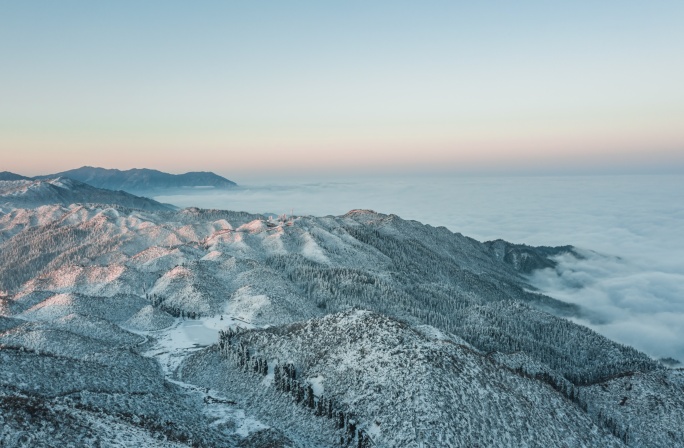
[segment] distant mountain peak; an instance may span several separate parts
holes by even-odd
[[[162,191],[166,192],[170,190],[199,188],[228,189],[236,187],[236,183],[214,173],[205,171],[191,172],[180,174],[172,174],[153,169],[143,168],[135,168],[127,170],[112,169],[88,166],[48,175],[36,177],[42,179],[61,177],[66,177],[100,188],[111,190],[120,190],[135,194],[148,194]]]
[[[26,180],[30,180],[30,178],[14,173],[7,171],[3,171],[1,172],[0,173],[0,181],[7,181]]]
[[[349,211],[343,216],[348,217],[356,215],[379,215],[379,213],[373,210],[369,209],[353,209]]]

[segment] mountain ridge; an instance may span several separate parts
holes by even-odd
[[[191,172],[180,174],[171,174],[157,170],[144,168],[140,169],[119,170],[88,166],[78,168],[53,174],[37,176],[34,178],[41,179],[60,177],[66,177],[100,188],[126,191],[130,193],[148,193],[165,190],[210,187],[217,189],[226,189],[235,188],[237,184],[212,172]]]
[[[357,309],[341,312],[287,326],[223,333],[217,346],[189,357],[178,372],[186,380],[228,392],[241,383],[260,385],[264,395],[292,395],[300,407],[308,408],[319,418],[343,422],[352,446],[371,446],[367,438],[376,446],[418,446],[421,441],[441,442],[438,446],[524,446],[533,440],[536,446],[561,446],[564,440],[572,438],[577,446],[623,446],[605,430],[594,425],[578,406],[559,396],[549,387],[503,366],[484,354],[445,334],[417,331],[410,325],[376,313]],[[246,374],[226,372],[224,379],[215,369],[228,369],[231,364]],[[274,367],[274,375],[256,371],[265,362]],[[538,429],[532,434],[525,428],[527,424]]]
[[[58,204],[66,206],[76,203],[96,203],[111,204],[125,207],[151,211],[167,211],[174,210],[173,206],[163,204],[148,198],[140,197],[124,191],[116,191],[98,188],[79,181],[64,177],[33,180],[0,181],[0,207],[7,208],[34,208],[46,205]]]
[[[197,209],[148,211],[104,204],[73,204],[11,210],[0,215],[0,407],[6,426],[0,426],[0,442],[19,433],[44,434],[41,424],[25,417],[34,409],[42,409],[48,426],[56,424],[55,411],[64,412],[73,430],[56,432],[65,441],[83,445],[84,429],[115,421],[129,438],[128,446],[147,445],[151,439],[161,440],[160,446],[203,446],[306,447],[357,446],[416,447],[423,441],[450,448],[485,442],[489,446],[684,446],[684,437],[671,428],[684,426],[684,376],[634,349],[615,342],[559,316],[578,316],[584,310],[532,290],[526,272],[548,267],[558,253],[574,254],[571,246],[537,248],[498,240],[483,243],[449,230],[369,210],[353,210],[343,216],[273,218],[242,212]],[[345,419],[322,418],[324,404],[329,411],[342,411]],[[108,441],[113,435],[98,428],[95,433]]]
[[[3,171],[1,172],[0,173],[0,181],[7,181],[26,180],[31,180],[31,178],[11,172],[7,171]]]

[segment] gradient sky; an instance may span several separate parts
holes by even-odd
[[[164,1],[0,1],[0,169],[33,175],[89,165],[119,168],[152,167],[173,172],[212,170],[237,179],[249,173],[401,170],[470,172],[663,171],[684,169],[684,1],[672,1],[466,2],[454,1],[306,1],[198,2]]]

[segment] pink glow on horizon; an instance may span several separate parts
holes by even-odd
[[[79,141],[55,138],[50,145],[41,138],[4,143],[3,146],[22,149],[4,153],[1,169],[28,175],[35,175],[62,171],[86,165],[125,169],[146,167],[172,172],[208,170],[235,176],[241,173],[278,172],[291,169],[298,172],[347,170],[384,171],[417,169],[421,170],[488,171],[502,172],[529,169],[577,169],[616,166],[638,168],[643,165],[668,167],[684,165],[684,136],[666,130],[649,132],[638,129],[611,133],[589,132],[583,135],[555,130],[541,132],[476,134],[421,136],[408,133],[394,136],[372,135],[359,137],[349,136],[313,137],[289,135],[280,140],[276,137],[244,139],[231,143],[210,139],[193,142],[191,138],[170,142],[141,139],[118,138],[105,142],[90,139]]]

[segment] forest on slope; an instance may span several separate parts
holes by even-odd
[[[85,411],[100,410],[123,425],[133,425],[147,434],[160,434],[165,417],[129,394],[142,394],[152,400],[180,400],[189,404],[168,417],[172,430],[164,436],[169,443],[197,443],[207,407],[168,381],[182,381],[215,389],[272,428],[267,432],[240,432],[238,423],[218,427],[204,439],[234,444],[269,440],[282,446],[325,446],[329,441],[384,446],[414,446],[420,439],[398,430],[401,424],[420,428],[421,437],[443,437],[443,446],[459,446],[476,441],[487,427],[498,427],[486,444],[504,446],[508,443],[591,445],[675,446],[684,444],[681,433],[670,429],[682,424],[684,387],[680,371],[670,370],[637,350],[609,340],[564,318],[583,315],[582,309],[538,293],[525,278],[533,269],[553,266],[553,254],[574,252],[572,247],[537,248],[498,241],[482,243],[448,230],[366,210],[356,210],[339,217],[284,217],[279,220],[249,213],[196,209],[152,211],[116,205],[85,204],[16,208],[0,213],[0,335],[1,351],[8,361],[0,374],[3,401],[16,403],[19,416],[33,400],[48,411],[66,405],[78,421],[92,416],[78,414],[85,390],[98,394]],[[215,336],[207,349],[191,348],[160,370],[165,350],[151,350],[159,340],[179,333],[187,323],[221,325],[224,317],[239,352],[226,353],[227,341]],[[277,364],[280,378],[286,364],[298,382],[295,394],[273,380]],[[421,406],[392,404],[397,390],[415,390]],[[498,403],[481,401],[482,394],[500,396],[521,412],[497,414]],[[547,402],[564,411],[546,422],[551,412],[523,413],[525,399],[542,410]],[[320,417],[324,403],[345,413],[344,424]],[[82,369],[59,384],[45,383],[45,378],[62,369]],[[99,374],[96,365],[111,366],[124,381],[122,385]],[[140,371],[140,385],[116,370],[127,366]],[[314,385],[322,385],[329,395],[312,394]],[[453,434],[438,422],[454,420]],[[80,375],[94,387],[75,380]],[[377,426],[375,420],[395,423]]]

